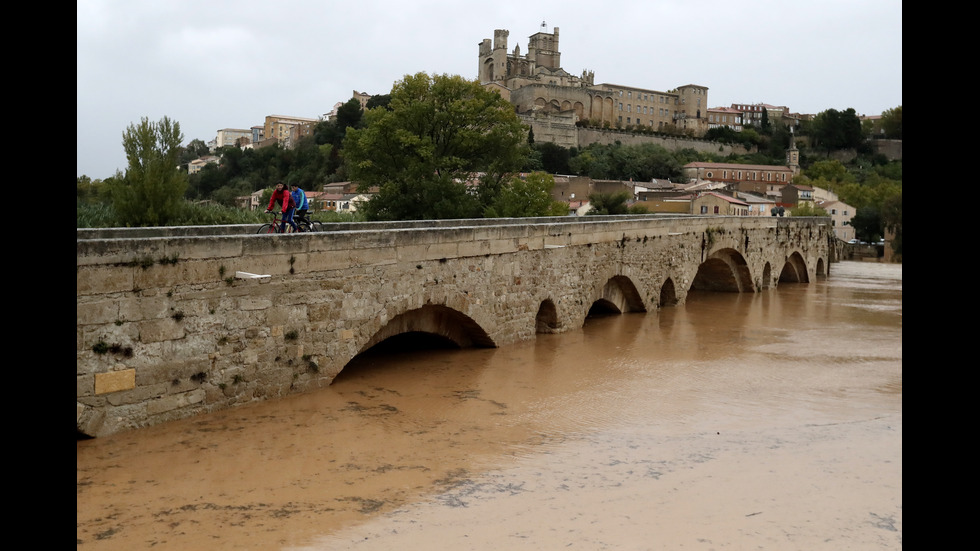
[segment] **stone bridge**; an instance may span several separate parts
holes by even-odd
[[[642,215],[585,217],[338,224],[316,234],[255,235],[256,225],[77,231],[77,434],[96,437],[328,385],[352,358],[390,337],[415,331],[440,336],[462,347],[498,347],[547,333],[580,329],[590,312],[650,312],[684,302],[690,290],[755,293],[783,282],[806,283],[828,273],[834,239],[828,218],[800,218]]]

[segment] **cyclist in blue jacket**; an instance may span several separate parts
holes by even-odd
[[[301,222],[306,222],[309,226],[310,222],[306,215],[309,208],[308,201],[305,192],[296,184],[290,184],[291,195],[296,205],[295,219]]]

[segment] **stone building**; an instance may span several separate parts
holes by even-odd
[[[216,147],[219,148],[226,146],[234,146],[241,147],[252,142],[252,129],[233,129],[227,128],[218,130],[216,136]]]
[[[712,192],[706,192],[693,199],[691,203],[692,213],[697,214],[702,214],[733,216],[749,216],[749,205],[745,202],[737,198],[720,193]]]
[[[788,166],[739,164],[732,163],[691,162],[681,167],[684,177],[691,180],[706,180],[725,183],[731,188],[746,192],[767,196],[770,192],[779,191],[784,186],[792,182],[794,175],[794,169]]]
[[[265,123],[263,129],[263,133],[266,139],[274,138],[281,146],[288,149],[292,147],[300,137],[311,135],[319,119],[290,116],[274,115],[270,115],[265,117]]]
[[[660,131],[668,127],[689,130],[692,135],[702,135],[707,129],[707,87],[691,84],[667,91],[659,91],[631,86],[607,83],[594,84],[594,71],[584,70],[579,77],[562,69],[559,45],[559,28],[555,27],[553,33],[541,32],[530,35],[527,54],[521,54],[520,45],[508,50],[509,31],[500,29],[494,30],[494,40],[484,39],[479,45],[479,81],[484,87],[496,89],[515,106],[515,110],[534,130],[536,138],[565,145],[577,122],[588,122],[595,126],[622,128],[641,126]]]
[[[850,225],[856,211],[854,207],[837,200],[829,200],[816,203],[817,206],[826,210],[831,219],[831,223],[835,235],[839,240],[848,241],[856,238],[854,227]]]

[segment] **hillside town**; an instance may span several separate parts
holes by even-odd
[[[524,54],[518,44],[509,50],[507,30],[495,29],[493,38],[479,42],[477,75],[481,86],[496,91],[512,105],[537,142],[546,142],[568,148],[615,140],[625,143],[655,143],[671,148],[718,149],[718,144],[701,139],[711,128],[726,127],[738,132],[767,123],[787,126],[791,137],[784,166],[694,162],[683,165],[683,180],[620,181],[594,180],[586,176],[554,174],[553,199],[567,204],[569,216],[582,216],[592,210],[588,198],[593,193],[627,193],[628,205],[640,205],[649,213],[743,216],[778,216],[795,207],[823,208],[831,218],[836,236],[843,241],[855,241],[854,228],[848,224],[857,209],[842,202],[832,191],[793,182],[800,173],[800,157],[791,133],[814,114],[796,113],[786,106],[763,103],[734,103],[728,106],[708,106],[708,87],[690,83],[660,91],[610,83],[595,83],[595,72],[585,69],[579,76],[562,69],[558,27],[549,32],[531,34]],[[345,102],[337,102],[331,111],[316,117],[268,115],[262,123],[247,128],[221,128],[207,145],[213,153],[229,146],[257,149],[274,145],[288,149],[313,132],[318,122],[334,120]],[[306,192],[313,211],[352,213],[372,197],[370,192],[359,192],[357,182],[331,182]],[[220,163],[220,157],[215,153],[188,162],[187,173],[193,175],[207,165]],[[237,199],[239,207],[254,210],[262,208],[263,189]],[[353,89],[352,96],[364,110],[373,96]],[[879,116],[861,116],[876,132]],[[887,152],[892,157],[901,158],[900,141],[897,150]],[[475,186],[480,175],[475,173],[467,184]]]

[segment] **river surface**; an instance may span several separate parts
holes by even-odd
[[[842,261],[831,265],[830,277],[807,284],[785,284],[756,294],[691,294],[686,304],[649,313],[590,318],[582,329],[496,349],[426,350],[358,357],[329,388],[76,444],[78,550],[182,549],[188,550],[249,549],[296,551],[345,550],[720,550],[724,549],[891,550],[902,548],[902,265]]]

